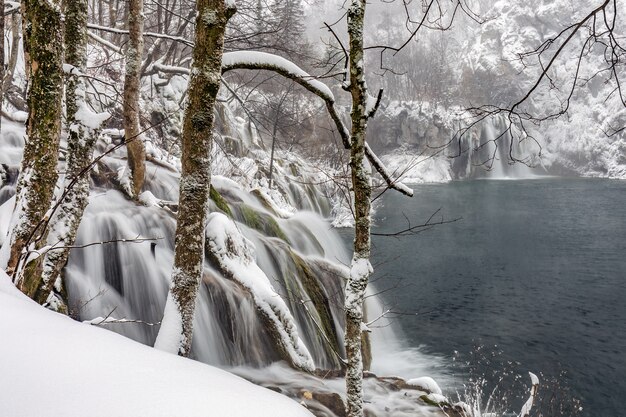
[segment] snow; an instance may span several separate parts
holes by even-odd
[[[332,215],[333,219],[330,225],[335,228],[349,228],[354,227],[354,216],[350,208],[347,204],[343,204],[343,200],[337,200],[334,205],[332,211]]]
[[[65,63],[63,65],[63,72],[66,74],[70,75],[74,75],[78,76],[82,75],[79,69],[71,64]]]
[[[111,117],[111,114],[107,112],[96,113],[89,109],[87,105],[83,101],[75,115],[76,121],[89,129],[94,130],[99,129],[104,122]]]
[[[396,152],[380,157],[388,170],[398,176],[401,181],[411,184],[432,183],[444,183],[452,181],[452,172],[449,158],[442,156],[429,157],[410,152]]]
[[[373,268],[368,258],[353,258],[350,273],[351,279],[355,280],[359,280],[367,277],[373,272]]]
[[[407,384],[429,392],[435,394],[441,395],[442,391],[436,381],[430,377],[422,377],[410,379],[406,381]]]
[[[156,197],[155,197],[153,193],[149,191],[144,191],[139,195],[138,200],[144,205],[150,207],[155,206],[159,206],[159,204],[160,200]]]
[[[334,102],[334,96],[330,89],[323,83],[315,79],[305,71],[290,61],[277,55],[263,52],[251,51],[236,51],[236,52],[223,53],[222,66],[227,68],[239,65],[253,65],[266,66],[278,68],[303,81],[311,87],[319,92],[328,99]]]
[[[313,360],[307,348],[299,336],[296,324],[284,300],[274,289],[269,279],[256,263],[255,249],[252,243],[242,235],[234,222],[223,214],[215,212],[210,214],[207,222],[206,231],[212,253],[219,259],[220,265],[234,280],[250,291],[256,305],[273,323],[281,339],[281,343],[295,365],[307,370],[314,370]]]
[[[0,206],[0,246],[4,243],[6,237],[8,237],[10,223],[11,219],[11,215],[15,204],[15,195],[12,198],[8,200]]]
[[[80,417],[141,416],[161,417],[182,416],[189,417],[210,415],[239,417],[312,417],[307,410],[288,398],[272,391],[259,387],[229,373],[210,366],[159,351],[98,327],[76,322],[67,317],[42,308],[18,291],[4,272],[0,270],[0,333],[3,341],[0,345],[1,392],[0,415],[15,417],[50,416]]]
[[[532,385],[531,389],[530,396],[526,402],[521,409],[519,417],[526,417],[529,415],[532,408],[539,383],[539,380],[537,376],[531,372],[529,372],[529,377],[530,375]]]
[[[183,332],[182,317],[177,303],[172,297],[171,292],[168,292],[168,297],[166,302],[164,314],[160,329],[155,342],[155,348],[167,352],[176,354],[180,349],[183,341]]]

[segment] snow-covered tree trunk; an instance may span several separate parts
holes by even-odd
[[[137,199],[143,186],[145,174],[145,145],[140,136],[140,115],[139,106],[141,67],[143,51],[143,28],[144,24],[143,7],[143,0],[129,0],[128,7],[129,44],[126,53],[125,76],[123,99],[123,114],[127,153],[131,179],[131,189],[127,190]]]
[[[370,174],[364,165],[366,128],[367,124],[367,89],[364,76],[363,47],[363,28],[366,0],[352,0],[347,16],[350,49],[349,56],[350,78],[349,90],[352,98],[351,123],[351,152],[350,163],[355,204],[355,227],[354,250],[350,274],[345,291],[345,303],[346,321],[345,344],[347,357],[346,384],[347,399],[346,412],[348,417],[363,416],[363,392],[362,388],[363,368],[362,336],[363,302],[369,276],[372,271],[370,260],[370,207],[371,189]]]
[[[41,245],[45,240],[44,220],[51,203],[58,176],[56,167],[58,157],[61,121],[61,104],[63,85],[63,44],[62,19],[59,0],[40,1],[28,0],[24,4],[25,16],[27,27],[25,39],[29,63],[28,67],[29,88],[27,100],[29,113],[26,130],[26,141],[17,188],[17,200],[13,217],[10,255],[6,271],[13,275],[22,291],[32,297],[38,286],[38,280],[23,280],[15,275],[23,260],[25,252]]]
[[[182,170],[180,184],[179,208],[175,241],[175,255],[172,281],[166,304],[164,318],[154,347],[184,356],[188,356],[192,342],[193,320],[197,293],[203,270],[205,238],[205,225],[207,217],[210,183],[210,156],[213,142],[214,108],[216,98],[220,85],[224,35],[227,22],[236,10],[233,2],[222,0],[197,0],[197,10],[195,44],[193,55],[193,63],[189,85],[188,101],[184,117],[182,139]]]
[[[65,312],[66,308],[63,285],[60,274],[68,259],[70,246],[74,244],[78,227],[89,199],[89,179],[86,169],[90,165],[100,122],[108,115],[96,115],[89,111],[85,102],[85,83],[81,75],[86,66],[87,30],[87,22],[88,0],[67,0],[65,4],[65,32],[67,73],[66,80],[66,116],[68,139],[63,199],[59,202],[51,220],[46,245],[51,248],[46,254],[42,266],[36,271],[42,275],[41,287],[37,293],[36,300],[52,309]]]

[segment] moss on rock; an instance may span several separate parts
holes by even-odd
[[[210,196],[211,200],[213,200],[218,208],[219,209],[225,214],[231,218],[233,217],[232,213],[228,204],[226,201],[218,191],[211,185],[210,188]]]
[[[289,244],[289,239],[280,227],[278,223],[271,215],[257,211],[252,207],[243,203],[242,203],[237,206],[236,210],[240,216],[239,220],[241,221],[249,227],[254,229],[266,235],[267,236],[280,238]]]
[[[335,352],[340,352],[337,330],[333,318],[329,300],[319,281],[311,269],[304,260],[294,252],[290,250],[291,257],[296,267],[299,278],[306,292],[319,316],[321,321],[320,325],[331,348]],[[338,360],[335,362],[337,366],[343,366]],[[328,352],[330,357],[334,357],[332,352]]]

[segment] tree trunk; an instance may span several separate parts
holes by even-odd
[[[18,57],[20,34],[21,18],[20,14],[14,13],[11,17],[11,26],[12,36],[11,49],[9,53],[9,60],[6,64],[6,69],[3,75],[3,93],[7,92],[12,85],[13,77],[15,73]]]
[[[39,285],[38,279],[25,281],[16,276],[26,250],[32,249],[31,244],[38,248],[45,239],[45,231],[42,227],[45,215],[49,208],[58,176],[56,167],[58,157],[61,120],[61,103],[63,84],[63,39],[60,3],[56,0],[42,1],[28,0],[24,3],[25,17],[29,26],[25,42],[28,51],[30,64],[28,68],[30,86],[27,99],[29,110],[26,133],[26,141],[17,188],[16,208],[13,215],[13,225],[11,243],[11,250],[7,271],[14,276],[20,289],[31,297]]]
[[[125,79],[123,97],[123,116],[128,160],[131,176],[131,187],[130,191],[134,198],[138,197],[143,186],[145,174],[145,145],[140,136],[140,118],[139,105],[141,66],[143,51],[143,0],[129,0],[129,7],[128,21],[129,29],[129,44],[126,54]]]
[[[89,199],[89,177],[84,171],[90,165],[98,132],[84,125],[84,121],[77,116],[80,109],[86,115],[85,90],[85,83],[83,78],[78,75],[86,69],[87,23],[88,0],[66,0],[65,22],[66,62],[76,68],[66,76],[66,115],[68,138],[68,147],[63,199],[54,213],[50,224],[47,243],[52,249],[46,253],[41,269],[42,283],[36,301],[62,313],[67,311],[63,284],[59,274],[67,261],[69,254],[69,246],[74,244],[78,227]]]
[[[2,109],[4,98],[5,62],[4,55],[5,57],[4,47],[5,27],[4,4],[4,0],[0,0],[0,4],[2,12],[2,20],[0,24],[1,28],[2,42],[0,48],[1,61],[0,88],[0,114]],[[0,117],[0,136],[1,134],[1,115]]]
[[[347,357],[346,386],[347,397],[346,410],[348,417],[363,417],[363,393],[362,389],[363,367],[362,339],[363,302],[372,268],[369,261],[370,253],[370,203],[371,193],[370,174],[364,165],[366,125],[368,116],[366,112],[367,91],[364,77],[363,46],[363,24],[366,4],[364,0],[353,0],[347,14],[350,45],[349,61],[350,67],[350,91],[352,98],[351,122],[352,121],[350,164],[355,205],[355,228],[354,251],[350,273],[345,292],[346,325],[345,344]]]
[[[224,0],[197,0],[197,10],[195,44],[193,55],[194,60],[189,83],[188,101],[183,124],[182,143],[182,169],[180,187],[178,219],[175,240],[175,255],[172,282],[166,304],[164,318],[155,344],[157,348],[188,357],[191,346],[196,297],[203,270],[205,235],[205,225],[207,217],[210,183],[210,158],[213,139],[214,107],[216,98],[220,85],[224,34],[227,22],[235,12],[234,5]]]

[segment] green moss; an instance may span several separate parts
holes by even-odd
[[[251,194],[256,197],[258,201],[262,204],[265,209],[274,214],[276,214],[275,210],[269,202],[261,192],[259,189],[255,189],[251,191]]]
[[[227,202],[226,201],[216,189],[212,186],[210,188],[210,198],[214,201],[218,208],[228,216],[232,218],[233,216],[229,206]]]
[[[318,279],[309,266],[300,256],[290,250],[291,257],[296,267],[298,275],[306,293],[311,301],[320,318],[320,326],[325,334],[325,341],[331,342],[331,347],[335,352],[339,352],[340,348],[338,344],[338,336],[331,310],[328,298],[320,284]],[[342,365],[339,361],[335,361],[337,367]],[[335,358],[332,352],[328,352],[330,357]]]
[[[271,215],[259,212],[244,203],[238,205],[238,211],[240,214],[240,220],[249,227],[254,229],[266,235],[267,236],[280,238],[289,244],[289,240],[276,221]]]
[[[419,397],[421,401],[422,401],[427,404],[436,407],[449,406],[451,405],[446,402],[443,402],[439,403],[429,398],[426,394]]]
[[[290,163],[289,167],[292,175],[295,176],[299,176],[300,174],[299,170],[295,163]]]

